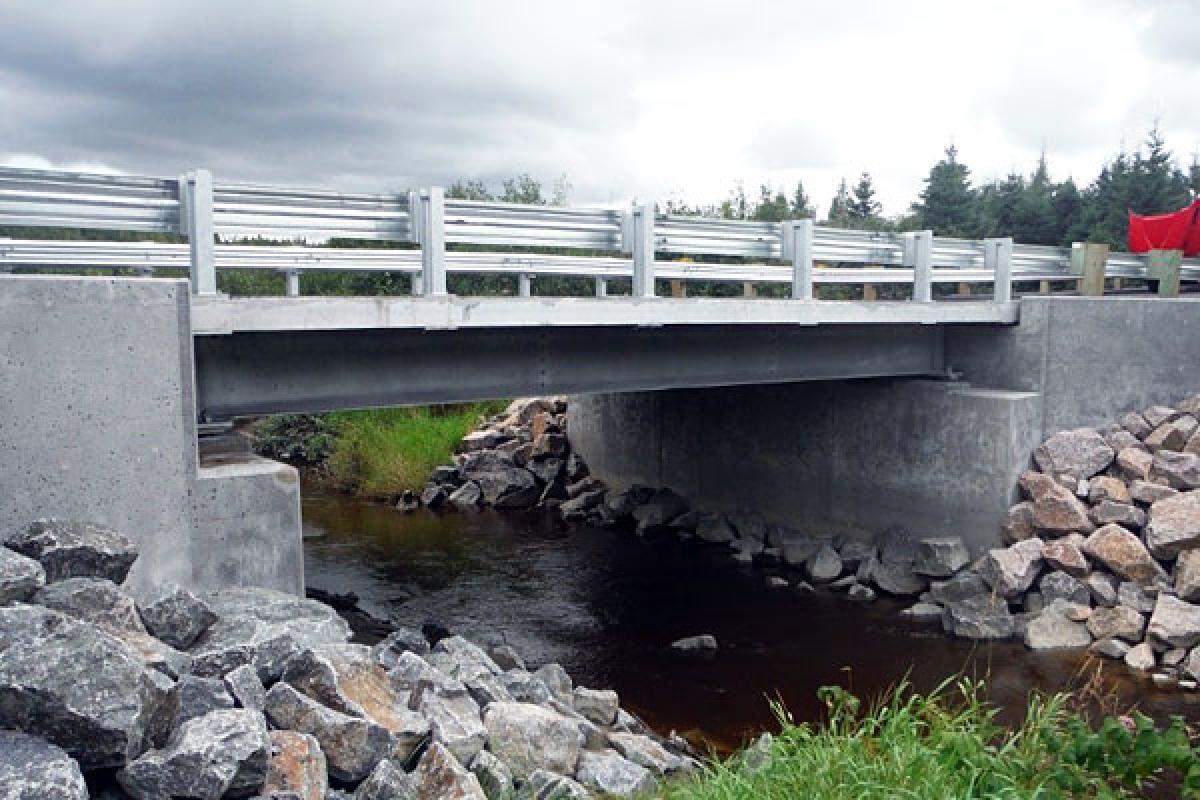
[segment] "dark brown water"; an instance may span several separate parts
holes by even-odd
[[[908,622],[896,614],[903,605],[884,599],[863,607],[835,594],[810,595],[765,586],[764,571],[735,565],[723,548],[589,528],[566,529],[552,514],[399,512],[385,506],[307,490],[304,502],[307,580],[311,587],[360,595],[362,608],[379,617],[415,627],[433,621],[471,638],[500,632],[533,665],[558,661],[582,685],[617,689],[624,704],[664,734],[672,729],[725,750],[774,725],[768,699],[779,697],[797,719],[816,720],[820,713],[815,690],[826,684],[842,684],[869,698],[907,677],[918,689],[928,690],[958,672],[986,678],[989,695],[1011,721],[1018,719],[1031,688],[1053,691],[1078,687],[1096,664],[1077,652],[1033,653],[1017,643],[975,644],[944,637],[937,623]],[[1122,709],[1135,704],[1160,720],[1177,713],[1200,722],[1200,694],[1158,690],[1123,666],[1109,662],[1103,665],[1104,689],[1118,693]],[[676,655],[668,645],[678,637],[702,633],[715,634],[721,647],[711,659]]]

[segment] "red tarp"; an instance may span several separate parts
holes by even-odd
[[[1183,250],[1185,255],[1190,257],[1200,255],[1200,200],[1196,200],[1192,205],[1172,213],[1157,215],[1140,215],[1129,212],[1128,244],[1130,252],[1143,253],[1153,249],[1174,250]]]

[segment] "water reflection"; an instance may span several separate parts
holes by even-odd
[[[987,677],[990,697],[1011,721],[1024,707],[1030,686],[1054,692],[1077,684],[1087,657],[1077,652],[1033,653],[1016,643],[977,645],[944,637],[936,624],[909,622],[895,614],[902,606],[886,598],[864,607],[837,596],[767,588],[762,571],[736,566],[721,549],[665,538],[646,541],[626,533],[584,528],[566,530],[551,514],[436,514],[424,510],[408,516],[383,506],[306,489],[304,504],[308,585],[336,592],[354,591],[371,614],[413,626],[433,621],[472,638],[499,632],[533,665],[557,660],[583,685],[616,688],[624,704],[662,732],[675,729],[725,750],[773,724],[768,699],[780,696],[797,719],[816,719],[821,711],[814,694],[819,686],[836,682],[871,697],[908,675],[914,686],[926,691],[958,671]],[[1119,664],[1104,665],[1105,686],[1159,719],[1175,712],[1200,721],[1200,694],[1157,690]],[[685,658],[668,649],[672,639],[699,633],[713,633],[722,645],[712,658]]]

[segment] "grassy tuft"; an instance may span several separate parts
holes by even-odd
[[[328,424],[335,432],[326,467],[329,478],[338,488],[366,497],[391,498],[407,490],[418,490],[423,486],[434,468],[450,462],[458,441],[485,418],[502,410],[506,403],[499,401],[475,404],[397,408],[327,414]]]
[[[923,697],[902,686],[869,709],[842,688],[824,687],[819,694],[828,708],[828,723],[818,727],[795,723],[777,706],[782,731],[767,746],[755,745],[727,761],[714,761],[699,774],[668,785],[660,795],[668,800],[819,800],[919,798],[1136,798],[1155,781],[1173,782],[1171,796],[1200,797],[1200,766],[1181,718],[1162,731],[1141,714],[1105,718],[1097,728],[1069,708],[1069,696],[1031,696],[1025,723],[1017,730],[1006,729],[996,722],[996,709],[983,701],[981,683],[958,679]]]

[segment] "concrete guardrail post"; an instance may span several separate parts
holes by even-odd
[[[904,266],[914,269],[913,292],[913,300],[917,302],[932,302],[932,250],[933,234],[930,230],[904,233]]]
[[[632,213],[632,257],[633,269],[632,292],[634,297],[646,298],[655,297],[654,258],[654,210],[652,206],[642,205],[636,207]]]
[[[598,297],[607,297],[607,279],[602,277],[595,277],[595,296]]]
[[[418,207],[419,240],[421,249],[421,294],[426,297],[443,296],[447,294],[445,245],[444,190],[437,186],[420,191]]]
[[[1146,264],[1147,279],[1158,281],[1158,295],[1162,297],[1179,297],[1183,252],[1178,250],[1153,250],[1148,253]]]
[[[217,293],[215,266],[215,233],[213,211],[213,187],[211,173],[207,170],[199,169],[188,173],[179,179],[181,216],[181,226],[188,237],[190,256],[190,273],[192,293],[198,295],[212,295]]]
[[[993,301],[997,303],[1006,303],[1011,301],[1013,297],[1012,282],[1012,269],[1013,241],[1011,237],[1005,238],[993,238],[984,240],[984,268],[993,272]]]
[[[1072,244],[1070,267],[1072,273],[1079,276],[1079,293],[1085,296],[1100,296],[1104,295],[1106,266],[1109,249],[1107,244],[1077,242]]]
[[[285,292],[287,296],[292,297],[299,296],[299,270],[284,270],[285,284]]]
[[[531,295],[532,276],[528,273],[520,273],[518,276],[518,296],[523,297],[530,297]]]
[[[783,237],[782,250],[786,258],[790,258],[793,268],[791,295],[793,299],[812,300],[814,295],[814,286],[813,273],[814,269],[813,254],[814,224],[812,218],[784,222],[782,232]]]

